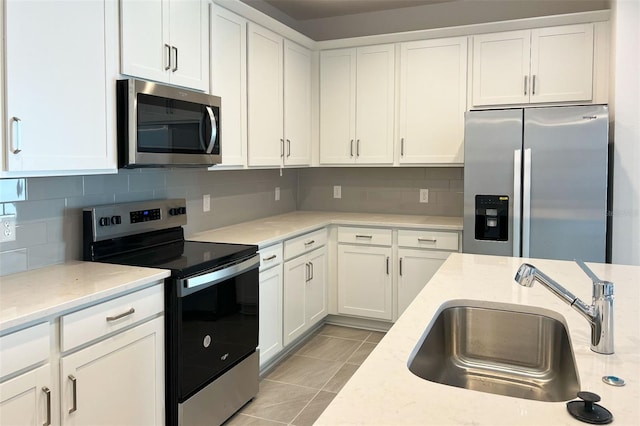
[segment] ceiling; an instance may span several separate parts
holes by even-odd
[[[397,9],[408,7],[429,5],[439,3],[443,3],[460,0],[264,0],[264,1],[292,18],[299,20],[303,20],[334,17],[369,12]],[[246,3],[251,4],[251,0],[244,0]]]

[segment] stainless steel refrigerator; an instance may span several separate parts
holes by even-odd
[[[608,107],[603,105],[527,108],[467,112],[465,116],[464,215],[463,252],[473,253],[571,260],[577,258],[587,261],[604,262],[606,258],[608,154]]]

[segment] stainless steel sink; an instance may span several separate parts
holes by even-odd
[[[499,303],[465,300],[453,300],[443,304],[410,357],[408,366],[412,373],[429,381],[472,390],[527,399],[552,402],[564,401],[574,399],[580,387],[574,355],[565,322],[561,315],[546,309]]]

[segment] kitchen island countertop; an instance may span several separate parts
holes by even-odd
[[[619,265],[587,263],[599,278],[614,282],[615,353],[611,355],[596,354],[590,350],[590,326],[582,316],[537,282],[531,289],[520,286],[513,279],[518,267],[525,261],[535,266],[587,303],[591,303],[591,281],[574,262],[463,254],[453,253],[334,399],[317,421],[316,425],[343,425],[350,424],[373,425],[539,425],[546,424],[575,426],[583,424],[569,415],[565,402],[542,402],[485,393],[430,382],[413,375],[406,366],[410,356],[434,316],[445,301],[456,299],[482,300],[541,307],[560,313],[566,320],[574,351],[582,390],[594,392],[602,398],[600,404],[613,413],[615,425],[640,425],[640,306],[640,267]],[[626,379],[626,386],[613,387],[603,383],[602,376],[613,375]]]
[[[208,231],[198,232],[186,238],[191,240],[249,244],[253,244],[265,247],[291,237],[332,224],[359,226],[374,226],[393,227],[411,229],[425,229],[449,231],[462,231],[462,217],[409,215],[339,212],[295,211],[279,215],[259,219]]]

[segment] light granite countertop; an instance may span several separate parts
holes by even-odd
[[[379,226],[404,228],[458,231],[462,231],[462,217],[456,217],[383,214],[336,212],[295,211],[288,213],[264,218],[203,232],[199,232],[188,236],[189,240],[253,244],[265,247],[291,237],[332,224],[359,226]]]
[[[118,265],[94,262],[71,261],[63,264],[54,265],[26,272],[0,277],[0,335],[9,333],[29,324],[54,317],[98,301],[143,288],[169,276],[171,271],[165,270]]]
[[[596,354],[590,350],[590,326],[582,316],[537,282],[531,289],[515,284],[514,276],[519,266],[525,261],[534,265],[586,302],[591,302],[591,281],[574,262],[489,256],[453,253],[398,320],[317,421],[315,425],[353,425],[539,425],[546,424],[575,426],[583,424],[568,414],[565,402],[541,402],[479,392],[426,381],[412,374],[407,367],[409,357],[441,305],[446,301],[456,299],[484,300],[541,307],[560,313],[566,320],[576,360],[582,390],[594,392],[602,398],[600,404],[614,413],[614,425],[640,425],[640,294],[640,267],[589,263],[596,276],[615,283],[615,353],[611,355]],[[612,374],[626,380],[624,387],[613,387],[603,383],[601,377]]]

